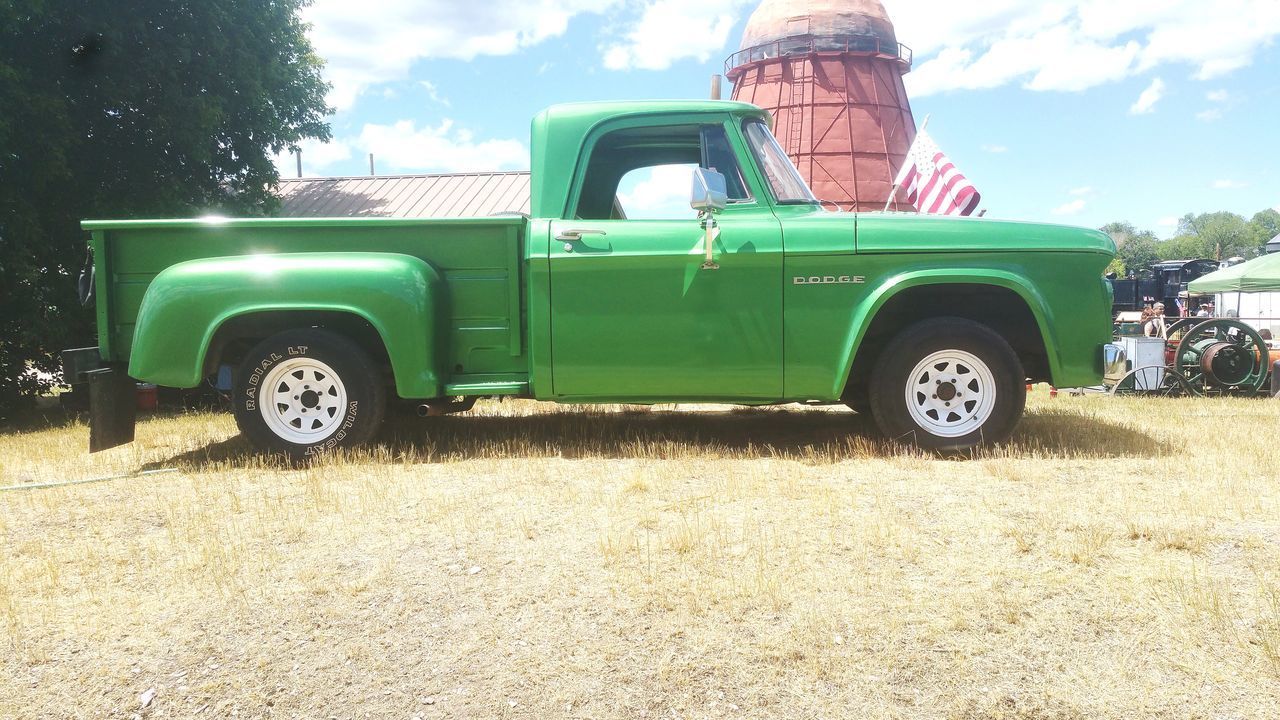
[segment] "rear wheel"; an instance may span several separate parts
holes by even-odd
[[[873,374],[870,397],[874,419],[887,437],[909,441],[922,448],[956,451],[1005,440],[1022,414],[1026,399],[1025,374],[1015,353],[1005,340],[985,325],[959,318],[939,318],[914,324],[895,337],[880,356]]]
[[[261,449],[284,453],[295,459],[303,459],[335,448],[357,446],[370,440],[376,432],[384,414],[386,393],[377,368],[367,354],[347,338],[327,330],[311,328],[281,332],[263,341],[249,351],[239,369],[236,379],[234,415],[241,432]]]

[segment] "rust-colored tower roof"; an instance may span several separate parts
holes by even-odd
[[[797,36],[835,37],[872,36],[881,38],[891,45],[898,44],[894,29],[882,4],[876,0],[775,0],[763,2],[752,15],[745,29],[740,49],[746,49]]]
[[[820,199],[854,210],[880,210],[888,199],[894,177],[904,161],[916,129],[901,76],[910,70],[911,51],[898,43],[892,23],[879,0],[764,0],[748,21],[739,51],[726,61],[726,75],[734,84],[733,99],[751,102],[769,110],[774,118],[774,133]]]

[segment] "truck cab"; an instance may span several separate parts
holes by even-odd
[[[369,440],[395,396],[439,413],[466,408],[478,397],[508,395],[560,402],[842,403],[871,414],[885,435],[927,447],[955,451],[1006,438],[1021,413],[1028,379],[1075,387],[1101,381],[1101,348],[1110,337],[1110,294],[1102,275],[1116,248],[1103,233],[1061,226],[895,214],[830,212],[815,198],[772,136],[768,114],[753,105],[713,100],[561,104],[538,114],[531,127],[531,216],[466,220],[318,219],[86,221],[96,259],[99,332],[95,381],[103,399],[136,381],[190,388],[223,371],[236,378],[231,395],[239,427],[262,448],[299,457]],[[626,178],[684,167],[690,211],[661,217],[628,217]],[[94,413],[99,447],[132,437],[124,403],[105,401],[116,413]]]

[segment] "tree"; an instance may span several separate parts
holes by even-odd
[[[1223,211],[1197,215],[1189,214],[1180,219],[1178,229],[1180,239],[1185,237],[1196,238],[1195,242],[1183,240],[1180,245],[1196,252],[1189,257],[1201,257],[1221,260],[1238,256],[1248,259],[1257,256],[1263,243],[1259,242],[1256,228],[1252,226],[1242,217],[1233,213]]]
[[[93,343],[92,315],[77,302],[74,278],[85,259],[85,238],[77,222],[90,217],[176,216],[207,213],[264,214],[274,209],[278,176],[271,157],[307,138],[329,139],[321,64],[310,45],[298,13],[311,0],[134,0],[124,3],[95,0],[13,0],[0,4],[0,277],[0,422],[49,381],[29,372],[56,373],[59,349]]]
[[[1102,227],[1101,230],[1111,236],[1117,245],[1117,262],[1107,269],[1122,274],[1129,272],[1139,275],[1149,273],[1150,266],[1159,259],[1158,238],[1152,231],[1138,231],[1130,222],[1114,222]]]
[[[1250,225],[1254,230],[1257,238],[1258,244],[1263,247],[1270,241],[1280,235],[1280,213],[1275,209],[1268,209],[1257,213],[1251,218]]]
[[[1212,257],[1212,251],[1206,251],[1203,238],[1196,235],[1183,234],[1159,243],[1158,250],[1160,260],[1176,260]]]
[[[1212,248],[1215,254],[1205,256],[1222,260],[1238,256],[1247,259],[1255,257],[1260,253],[1260,244],[1254,230],[1243,217],[1230,212],[1217,212],[1202,215],[1200,235],[1204,240],[1207,247]]]

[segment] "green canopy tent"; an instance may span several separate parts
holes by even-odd
[[[1223,293],[1247,292],[1280,292],[1280,253],[1263,256],[1240,264],[1210,273],[1190,282],[1188,286],[1189,292],[1203,295]]]

